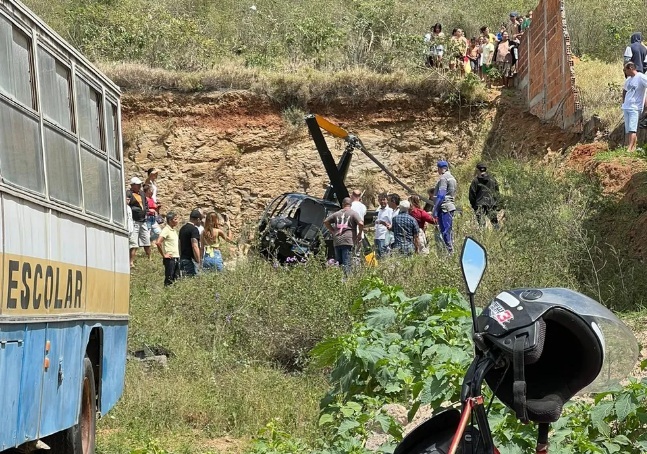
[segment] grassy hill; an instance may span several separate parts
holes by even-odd
[[[57,0],[49,1],[25,0],[26,4],[56,29],[61,35],[94,61],[130,62],[168,69],[187,70],[210,69],[233,60],[245,66],[289,70],[303,66],[326,70],[334,70],[363,67],[379,72],[388,72],[422,65],[425,49],[421,38],[436,21],[442,23],[447,34],[455,27],[465,29],[467,36],[476,36],[481,25],[488,25],[494,30],[515,10],[523,14],[537,5],[534,0],[514,0],[506,2],[484,0],[476,3],[466,0],[446,0],[438,2],[421,2],[413,0],[300,0],[289,2],[270,0]],[[646,6],[642,0],[566,0],[566,11],[574,52],[579,56],[585,55],[613,62],[620,57],[633,31],[645,29]]]

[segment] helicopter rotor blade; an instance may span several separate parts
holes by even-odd
[[[349,137],[349,133],[341,127],[333,123],[321,116],[315,114],[316,121],[320,128],[325,130],[335,136],[343,139],[347,139]]]
[[[431,203],[433,206],[433,201],[424,196],[419,194],[412,188],[401,180],[394,174],[372,154],[366,148],[358,138],[359,145],[359,149],[385,173],[389,177],[403,188],[410,194],[414,194],[418,195],[420,199],[426,203]]]

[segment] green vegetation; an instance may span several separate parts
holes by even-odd
[[[465,315],[458,293],[437,288],[463,288],[458,260],[434,249],[430,255],[404,260],[385,260],[376,268],[361,269],[342,284],[340,269],[327,267],[315,260],[289,267],[277,267],[254,258],[226,272],[183,281],[168,289],[163,289],[161,264],[138,259],[132,281],[130,350],[162,348],[171,352],[167,369],[130,361],[125,393],[117,407],[100,423],[99,453],[150,452],[197,453],[218,452],[222,437],[231,437],[238,442],[226,449],[243,451],[253,437],[264,434],[251,448],[259,452],[303,452],[303,447],[322,449],[340,447],[357,435],[364,436],[373,420],[397,436],[395,429],[380,409],[384,401],[400,401],[410,409],[419,401],[436,402],[437,396],[419,390],[416,384],[430,379],[426,367],[442,368],[449,399],[455,399],[456,385],[465,362],[466,339],[460,335],[460,322]],[[599,212],[610,209],[600,197],[596,185],[580,176],[562,174],[549,167],[504,160],[490,165],[502,187],[505,209],[504,227],[499,231],[479,230],[468,208],[457,220],[457,238],[474,234],[488,249],[490,263],[478,298],[481,305],[502,289],[524,286],[564,286],[580,290],[618,310],[639,310],[645,306],[647,279],[645,268],[618,249],[620,259],[600,270],[600,262],[610,253],[593,238],[591,224]],[[400,343],[401,354],[407,356],[407,373],[386,369],[394,378],[386,395],[369,382],[373,347],[365,346],[363,351],[338,349],[340,345],[352,346],[364,327],[386,318],[387,311],[375,307],[399,304],[398,317],[404,316],[417,302],[431,306],[407,320],[437,339],[439,329],[429,324],[446,309],[456,317],[457,325],[445,326],[457,348],[448,360],[423,362],[415,351],[417,343]],[[334,359],[342,351],[354,353],[348,357],[361,366],[363,381],[341,383],[342,368],[330,370],[323,358]],[[498,434],[517,437],[506,444],[522,446],[525,432],[500,411],[497,421],[507,419]],[[601,436],[592,427],[576,429],[570,421],[562,428],[571,440]],[[339,339],[337,343],[318,344],[318,361],[312,362],[308,354],[322,339]],[[372,328],[370,337],[387,351],[387,338]],[[320,401],[329,391],[331,399],[323,421],[319,409]],[[460,181],[469,181],[472,164],[456,170]],[[462,207],[467,207],[465,187],[460,190]],[[449,309],[435,305],[442,299],[453,304]],[[402,337],[404,325],[392,325]],[[349,418],[356,422],[347,422],[340,433],[340,423]],[[639,397],[636,412],[644,411]],[[429,295],[411,299],[403,295]]]
[[[595,160],[601,162],[605,162],[629,160],[640,159],[647,160],[647,151],[642,148],[638,148],[633,152],[629,152],[626,147],[622,147],[617,149],[597,152],[594,157]]]
[[[327,104],[343,96],[359,106],[390,93],[402,93],[417,97],[431,98],[440,97],[450,103],[472,104],[485,101],[487,97],[482,85],[469,78],[459,81],[453,73],[444,74],[427,70],[423,64],[426,50],[422,37],[436,21],[443,23],[447,33],[454,27],[463,27],[469,36],[477,34],[481,25],[488,24],[494,31],[512,9],[525,14],[537,1],[521,0],[507,3],[484,1],[476,8],[466,0],[428,4],[407,0],[352,1],[330,0],[322,3],[311,0],[287,3],[262,0],[245,4],[232,0],[213,2],[205,0],[53,0],[49,2],[26,0],[26,4],[94,62],[124,89],[167,89],[191,92],[207,90],[247,89],[268,96],[283,109],[302,108],[310,104]],[[639,0],[572,0],[565,4],[574,53],[583,59],[576,67],[577,83],[580,87],[586,120],[597,114],[605,128],[612,129],[620,120],[618,108],[623,78],[618,62],[632,31],[644,29],[644,4]]]
[[[401,428],[387,411],[387,403],[402,403],[410,410],[407,418],[411,419],[422,403],[437,409],[445,402],[456,402],[459,398],[461,382],[474,353],[470,338],[471,318],[468,304],[454,290],[440,289],[416,298],[408,298],[398,287],[386,286],[375,278],[365,293],[363,303],[378,302],[381,306],[368,310],[361,321],[355,324],[351,333],[320,343],[312,353],[324,365],[334,365],[331,375],[332,388],[322,403],[322,411],[319,421],[324,436],[313,446],[277,430],[274,425],[269,425],[254,444],[252,454],[276,454],[306,452],[326,454],[368,454],[372,452],[365,447],[369,435],[378,430],[388,435],[381,447],[380,452],[391,452],[394,444],[401,436]],[[574,454],[583,452],[607,454],[616,452],[641,453],[647,446],[647,436],[642,429],[647,412],[647,378],[640,382],[634,379],[623,388],[595,395],[592,402],[578,401],[567,406],[563,417],[553,427],[551,452]],[[536,426],[519,424],[511,411],[498,402],[493,402],[490,415],[496,444],[503,454],[525,452],[534,448]]]
[[[625,80],[622,70],[622,63],[618,56],[617,61],[609,63],[585,57],[575,65],[576,83],[579,90],[586,120],[595,115],[599,117],[604,127],[610,130],[623,121],[620,105],[622,98],[622,88]]]
[[[468,36],[476,36],[481,25],[488,25],[495,31],[513,9],[524,14],[538,3],[534,0],[518,0],[503,2],[485,0],[477,5],[467,0],[456,0],[428,3],[411,0],[328,0],[324,1],[302,0],[295,2],[222,0],[217,2],[206,0],[54,0],[48,2],[25,0],[26,4],[76,47],[94,61],[128,62],[175,70],[207,70],[236,59],[245,66],[287,70],[305,66],[328,71],[361,67],[382,73],[421,66],[425,50],[422,37],[436,21],[442,23],[447,34],[454,27],[464,28]],[[622,54],[632,32],[645,29],[645,5],[641,0],[572,0],[566,2],[567,19],[575,53],[615,62]]]

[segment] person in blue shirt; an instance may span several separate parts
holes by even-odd
[[[440,231],[443,241],[449,253],[453,254],[453,235],[452,231],[453,225],[453,218],[456,208],[455,203],[455,198],[457,186],[457,182],[449,170],[449,165],[447,161],[438,161],[437,166],[439,178],[435,190],[436,201],[433,208],[432,215],[437,218]]]

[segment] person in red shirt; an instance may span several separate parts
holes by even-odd
[[[409,213],[416,221],[420,229],[419,240],[419,249],[417,252],[425,255],[429,253],[425,231],[426,224],[436,224],[437,222],[435,218],[429,213],[423,210],[420,198],[419,196],[414,194],[408,198],[411,204],[411,208]]]

